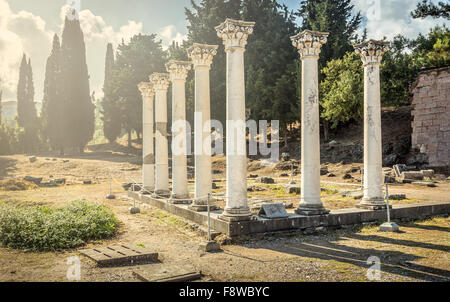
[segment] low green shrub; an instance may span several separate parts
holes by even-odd
[[[96,204],[91,204],[83,200],[81,201],[75,201],[62,208],[52,208],[45,206],[16,206],[9,204],[0,204],[0,243],[6,247],[35,251],[55,251],[79,247],[85,244],[90,240],[94,240],[105,239],[113,236],[119,223],[114,214],[108,207]]]

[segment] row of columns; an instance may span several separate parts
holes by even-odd
[[[168,74],[155,73],[150,76],[150,82],[138,84],[142,93],[144,104],[143,186],[146,191],[153,192],[156,197],[169,197],[168,141],[167,136],[167,89],[172,82],[173,120],[181,127],[174,129],[174,135],[183,139],[175,141],[181,149],[186,148],[186,137],[182,133],[187,131],[181,122],[186,122],[186,107],[185,86],[187,75],[193,63],[195,74],[195,126],[194,130],[195,178],[195,194],[190,208],[197,211],[206,211],[208,199],[212,191],[211,145],[203,143],[210,139],[211,131],[210,85],[209,74],[213,58],[217,53],[218,45],[195,44],[187,51],[192,62],[171,61],[166,65]],[[247,201],[247,163],[246,152],[246,137],[245,128],[230,127],[229,123],[246,123],[244,54],[248,36],[253,33],[254,22],[249,22],[228,19],[215,28],[219,37],[223,40],[227,57],[226,78],[227,91],[226,98],[227,131],[236,131],[226,135],[227,179],[226,207],[220,218],[229,221],[250,220],[251,214]],[[292,38],[293,44],[299,51],[302,64],[302,145],[301,202],[295,213],[303,215],[321,215],[328,214],[321,201],[320,176],[320,141],[318,61],[322,46],[327,42],[328,33],[305,30]],[[355,46],[356,52],[360,54],[363,61],[365,78],[364,91],[365,124],[364,197],[361,206],[372,207],[384,205],[382,190],[381,141],[381,117],[379,68],[383,54],[387,51],[388,43],[372,40]],[[185,203],[190,201],[187,182],[187,159],[185,154],[173,154],[172,165],[172,190],[171,201],[175,203]],[[153,154],[153,132],[155,136],[155,154]],[[153,114],[155,118],[156,131],[153,131]],[[155,109],[153,113],[153,98],[155,96]]]

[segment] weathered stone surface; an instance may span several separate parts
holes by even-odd
[[[435,69],[421,72],[412,88],[414,109],[412,113],[414,120],[412,123],[413,130],[412,139],[412,146],[420,150],[420,152],[428,155],[428,163],[434,167],[444,167],[450,165],[450,152],[448,152],[450,145],[449,125],[450,105],[450,95],[449,91],[446,87],[450,81],[450,67]]]
[[[147,262],[154,262],[158,260],[158,253],[155,253],[149,249],[137,246],[123,245],[116,245],[112,246],[104,247],[92,249],[85,249],[78,251],[83,255],[95,261],[99,267],[106,267],[124,265],[130,265]]]
[[[281,203],[278,203],[274,204],[263,204],[260,211],[259,211],[258,215],[265,218],[272,219],[282,218],[286,218],[289,216],[287,212],[286,211],[285,205]]]
[[[273,178],[269,177],[261,177],[260,182],[266,184],[275,184],[275,180]]]
[[[43,178],[42,177],[38,178],[29,176],[25,176],[27,177],[24,177],[24,181],[32,182],[36,184],[37,185],[38,185],[42,182]]]
[[[382,224],[380,227],[380,231],[385,232],[399,232],[399,227],[396,223],[392,222],[388,223],[389,222]]]
[[[284,188],[286,192],[286,193],[291,194],[295,194],[293,193],[300,195],[301,193],[301,186],[299,185],[288,185],[284,187]]]

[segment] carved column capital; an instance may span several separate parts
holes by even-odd
[[[306,30],[296,35],[291,37],[292,43],[293,41],[293,46],[297,48],[300,54],[301,59],[308,57],[316,57],[318,58],[321,51],[321,47],[327,42],[327,38],[329,33],[325,32],[321,32]]]
[[[167,72],[170,74],[170,80],[173,81],[177,80],[186,81],[186,80],[188,73],[192,68],[192,63],[190,62],[182,61],[170,60],[166,65]]]
[[[356,53],[360,55],[363,62],[364,66],[371,65],[377,65],[381,64],[383,54],[387,52],[389,48],[390,43],[389,42],[370,40],[354,46]]]
[[[143,97],[153,97],[155,93],[152,83],[148,82],[142,82],[138,84],[138,88],[140,91]]]
[[[218,37],[222,39],[225,46],[225,51],[234,50],[240,50],[245,51],[245,47],[247,43],[248,36],[253,33],[255,22],[245,22],[247,21],[229,19],[227,18],[224,22],[215,28],[217,32]]]
[[[188,50],[188,54],[194,65],[194,70],[198,67],[205,67],[210,68],[211,64],[212,64],[213,58],[217,53],[218,45],[211,45],[195,43]]]
[[[167,91],[168,88],[170,83],[170,75],[166,73],[152,73],[154,74],[150,75],[150,81],[152,84],[155,91]]]

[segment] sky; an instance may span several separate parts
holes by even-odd
[[[80,9],[79,16],[85,39],[91,90],[95,90],[97,98],[103,95],[104,60],[107,42],[111,42],[115,46],[123,39],[127,41],[136,34],[141,33],[147,34],[156,33],[163,40],[163,45],[167,46],[173,41],[182,41],[187,35],[185,12],[185,7],[190,7],[190,0],[4,0],[0,0],[0,90],[3,90],[3,101],[15,101],[19,67],[23,52],[30,56],[34,73],[35,89],[36,93],[35,98],[38,103],[42,100],[46,61],[51,51],[52,39],[55,33],[61,35],[67,2],[75,1]],[[356,11],[361,11],[364,18],[363,27],[367,27],[369,38],[378,39],[385,37],[390,39],[399,33],[413,39],[420,33],[426,34],[432,26],[444,24],[450,27],[450,22],[443,19],[434,19],[416,20],[411,18],[410,13],[420,0],[352,0]],[[298,9],[300,0],[278,0],[294,10]]]

